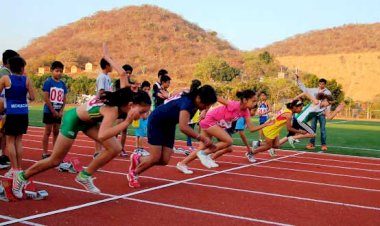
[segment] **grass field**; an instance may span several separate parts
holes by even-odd
[[[327,122],[327,135],[328,153],[362,156],[376,157],[380,157],[380,122],[358,121],[335,120]],[[42,119],[42,106],[36,106],[30,106],[29,120],[31,126],[43,126]],[[308,151],[304,148],[308,141],[309,140],[302,140],[300,144],[296,144],[296,149],[299,150]],[[256,140],[258,139],[258,132],[252,133],[246,132],[249,141]],[[239,135],[236,134],[233,136],[235,145],[243,145]],[[187,137],[179,131],[176,132],[176,138],[183,140]],[[317,148],[313,151],[320,151],[319,143],[321,138],[317,137]],[[131,126],[128,130],[128,134],[134,135],[134,130]],[[282,149],[293,149],[287,144],[283,144]],[[284,128],[281,135],[286,136],[286,130]],[[254,125],[257,125],[257,119],[253,118]],[[318,137],[319,135],[319,131],[317,131]],[[70,107],[65,108],[69,109]]]

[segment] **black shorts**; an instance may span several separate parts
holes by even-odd
[[[295,119],[293,119],[292,123],[292,127],[295,129],[299,130],[300,129],[305,131],[311,134],[314,134],[315,133],[313,129],[307,124],[302,122],[299,122]],[[289,132],[287,136],[287,137],[292,136],[293,136],[297,133],[291,132]]]
[[[20,115],[7,115],[4,127],[5,127],[5,134],[7,135],[16,136],[27,133],[28,123],[28,114],[24,114]]]
[[[61,124],[62,118],[58,118],[54,117],[52,113],[44,113],[43,116],[43,123],[46,124]]]
[[[171,124],[165,125],[161,124],[158,119],[156,119],[153,117],[149,117],[147,128],[147,133],[148,143],[152,145],[161,146],[167,147],[172,149],[174,145],[175,139],[175,137],[176,125]]]

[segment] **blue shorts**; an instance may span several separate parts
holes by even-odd
[[[260,116],[259,119],[259,124],[261,125],[265,123],[268,119],[268,116]]]
[[[147,135],[147,129],[148,119],[140,119],[139,122],[139,127],[135,129],[135,136],[140,137],[146,137]]]
[[[149,144],[157,146],[162,146],[167,147],[172,149],[174,145],[175,139],[176,124],[166,124],[162,122],[158,119],[154,117],[151,117],[152,115],[149,118],[147,129],[148,141]]]

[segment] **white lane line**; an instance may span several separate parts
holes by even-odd
[[[37,226],[45,226],[42,224],[40,224],[27,221],[22,221],[24,222],[20,222],[20,223],[28,225]],[[16,218],[11,217],[4,215],[0,215],[0,218],[7,220],[14,220],[18,218]]]
[[[322,155],[327,156],[331,155],[334,156],[345,157],[362,159],[379,160],[380,162],[380,158],[373,157],[359,156],[346,155],[329,153],[308,152],[307,152],[306,153]],[[333,146],[329,145],[329,147],[332,147],[346,149],[364,150],[371,151],[380,151],[380,149],[375,149],[359,147],[355,147],[337,146]],[[95,142],[89,139],[85,139],[88,138],[84,135],[83,134],[83,139],[78,139],[78,138],[75,140],[86,142],[90,142],[92,143]],[[32,136],[41,137],[41,135],[36,135],[26,134],[23,136]],[[297,152],[299,151],[291,150],[281,150],[280,151],[293,152]],[[43,130],[43,128],[37,127],[32,127],[34,128],[38,128],[40,131],[38,131],[39,134],[41,130]],[[181,142],[181,143],[185,144],[185,141],[181,140],[177,140],[177,142]],[[136,137],[130,135],[127,137]],[[235,144],[235,147],[243,147],[241,146],[236,146]],[[317,145],[315,146],[319,146],[321,145]]]
[[[265,161],[232,168],[213,173],[208,174],[187,179],[166,184],[151,188],[138,191],[123,195],[109,198],[92,202],[87,203],[80,205],[64,208],[53,211],[48,212],[34,215],[15,220],[11,221],[5,222],[5,224],[9,224],[39,218],[56,214],[70,211],[87,207],[103,203],[112,201],[139,194],[141,194],[169,187],[184,183],[216,175],[224,173],[249,167],[256,165],[259,165],[274,161],[281,160],[281,159],[303,154],[302,152],[296,154],[282,157]]]
[[[203,213],[211,215],[219,216],[224,217],[248,221],[262,223],[276,225],[284,225],[288,226],[290,224],[287,224],[271,221],[264,220],[260,219],[241,216],[211,211],[193,208],[186,207],[184,206],[174,205],[157,202],[153,202],[140,199],[130,198],[126,197],[121,199],[139,202],[166,207],[173,208],[190,211],[195,212]],[[53,184],[39,181],[32,181],[37,184],[38,184],[57,188],[74,191],[92,194],[85,190],[67,186]],[[110,197],[117,197],[117,195],[114,195],[106,193],[100,193],[97,195],[100,195]],[[13,217],[12,219],[8,219],[10,220],[14,220]],[[170,181],[172,180],[168,180],[166,181]],[[1,222],[0,225],[2,225]]]
[[[380,190],[379,189],[375,189],[359,187],[350,186],[335,184],[331,184],[318,182],[301,180],[282,178],[276,177],[264,176],[248,174],[241,173],[227,172],[229,173],[224,173],[230,175],[235,175],[239,176],[256,178],[272,180],[278,181],[282,181],[298,183],[308,184],[338,188],[341,188],[355,190],[373,192],[380,192]],[[116,175],[120,175],[127,176],[127,174],[122,172],[106,170],[101,169],[96,172],[102,172]],[[158,180],[162,181],[171,182],[176,181],[174,180],[166,179],[147,176],[140,176],[141,178],[145,178],[154,180]],[[218,172],[220,171],[206,169],[196,168],[190,168],[197,171],[208,172]],[[23,161],[33,162],[37,162],[36,160],[28,159],[23,158]],[[176,167],[167,165],[167,167],[174,168]],[[87,156],[85,157],[89,157],[91,156]],[[186,184],[190,184],[192,183],[188,183]],[[176,172],[179,173],[181,172]]]
[[[380,181],[380,178],[369,177],[363,176],[359,176],[343,174],[332,173],[317,171],[308,170],[296,169],[284,167],[276,167],[263,165],[259,165],[255,167],[257,167],[274,169],[279,170],[293,171],[298,172],[302,172],[316,174],[326,175],[344,177],[369,180]],[[91,157],[92,159],[92,155],[69,152],[69,155],[73,155],[87,157]],[[247,165],[245,164],[239,163],[235,163],[222,161],[217,162],[224,163],[235,165]],[[116,158],[112,160],[114,161],[129,162],[129,160],[127,159]],[[28,149],[41,151],[40,150],[39,148],[25,147],[24,145],[24,149]],[[191,169],[195,169],[197,170],[204,171],[204,169],[191,167]],[[168,165],[165,167],[175,168],[177,168],[173,165]],[[174,158],[179,158],[181,157],[171,156]],[[257,158],[259,160],[265,160],[267,159],[263,159]],[[230,174],[234,174],[236,173],[232,173]]]
[[[356,170],[370,172],[380,172],[380,170],[364,169],[363,168],[351,167],[338,166],[321,164],[313,163],[301,162],[285,160],[283,161],[279,161],[277,162],[282,162],[289,163],[306,165],[319,166],[327,167],[332,168],[336,168],[352,170]],[[231,157],[243,159],[246,159],[246,157],[242,156],[239,155],[239,156],[231,154],[226,154],[223,156],[227,157]],[[73,147],[88,148],[88,146],[76,145],[74,143]],[[26,139],[22,139],[25,141],[32,142],[38,142],[40,141]],[[183,157],[171,156],[174,158],[178,158],[183,159]],[[299,153],[308,153],[306,152],[296,152]],[[237,163],[230,162],[230,164],[235,164]],[[131,145],[127,145],[125,146],[129,146]],[[42,149],[37,149],[40,150]]]

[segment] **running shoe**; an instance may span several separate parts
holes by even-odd
[[[12,186],[12,192],[14,195],[16,197],[20,199],[23,197],[23,190],[27,183],[27,181],[22,175],[22,171],[18,172],[15,172],[14,174]]]
[[[315,148],[314,144],[309,143],[306,147],[306,149],[310,150],[314,150]]]
[[[120,155],[122,157],[127,157],[128,155],[127,151],[126,151],[123,149],[122,148]]]
[[[138,175],[136,175],[134,171],[129,171],[127,175],[127,178],[129,182],[129,187],[133,188],[137,188],[140,187],[140,183],[138,181]]]
[[[138,148],[133,151],[135,152],[133,153],[138,154],[143,157],[151,155],[150,154],[150,153],[144,149],[142,148]]]
[[[203,151],[201,150],[197,152],[197,156],[202,164],[203,165],[207,168],[212,168],[211,164],[210,166],[210,160],[209,162],[207,154]]]
[[[17,171],[12,168],[8,170],[4,175],[4,177],[8,178],[12,178],[15,176],[13,175],[17,173]]]
[[[187,166],[188,165],[183,164],[182,165],[179,161],[176,166],[176,168],[180,171],[185,174],[193,174],[193,171],[189,170]]]
[[[86,177],[81,176],[81,172],[80,174],[79,172],[75,179],[76,182],[80,184],[88,191],[92,193],[100,193],[100,190],[94,185],[93,180],[97,179],[90,176],[84,176]]]
[[[252,145],[253,149],[255,149],[259,147],[260,145],[260,141],[252,141]]]
[[[322,151],[327,151],[328,150],[327,145],[322,145],[321,148]]]
[[[294,148],[295,148],[294,141],[295,143],[295,140],[293,136],[289,136],[288,139],[288,141],[291,147]]]
[[[10,161],[8,156],[4,155],[0,156],[0,169],[6,169],[10,167]]]
[[[274,148],[270,148],[268,151],[269,155],[272,157],[276,157],[277,155]]]
[[[249,162],[254,163],[258,161],[254,158],[254,157],[253,153],[249,152],[248,152],[245,154]]]
[[[211,167],[214,168],[216,168],[220,166],[211,158],[211,154],[210,154],[206,156],[208,157],[207,158]]]
[[[298,139],[294,139],[294,143],[299,143],[302,142]]]
[[[181,154],[186,155],[186,150],[180,147],[175,148],[177,147],[173,147],[173,152],[177,154]]]

